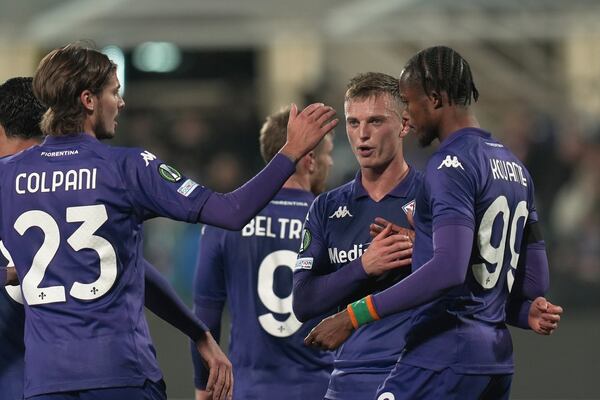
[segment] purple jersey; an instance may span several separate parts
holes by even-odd
[[[2,398],[11,399],[23,399],[24,365],[24,356],[25,348],[23,339],[24,333],[24,312],[22,295],[19,286],[8,286],[0,288],[0,336],[2,343],[0,346],[0,386],[2,394]],[[0,265],[5,266],[13,265],[12,258],[2,242],[0,242]]]
[[[363,187],[360,172],[353,181],[321,195],[313,203],[305,224],[303,246],[296,269],[311,269],[313,273],[319,275],[326,274],[342,269],[365,252],[371,241],[369,226],[376,217],[382,217],[400,226],[409,227],[405,214],[413,208],[416,193],[421,181],[421,174],[412,168],[404,180],[379,202],[373,201]],[[408,327],[409,312],[391,316],[375,323],[365,325],[356,330],[344,344],[337,350],[334,364],[335,370],[332,376],[327,395],[327,399],[370,398],[375,394],[377,387],[393,368],[404,345],[404,335]],[[406,267],[378,278],[367,279],[356,293],[348,293],[348,297],[341,307],[368,294],[388,288],[406,276],[411,271]],[[370,375],[375,379],[367,379]]]
[[[209,226],[204,227],[200,242],[200,248],[194,293],[194,302],[197,310],[205,307],[221,310],[226,300],[232,316],[229,356],[234,368],[234,399],[265,399],[269,398],[302,399],[320,399],[325,393],[331,370],[332,358],[331,354],[305,346],[302,340],[323,317],[318,317],[303,324],[298,321],[292,310],[292,272],[300,242],[303,221],[314,196],[309,192],[293,189],[282,189],[268,205],[238,233]],[[196,362],[196,386],[202,386],[200,363]],[[193,357],[199,358],[194,350]]]
[[[464,284],[453,288],[441,297],[417,308],[413,315],[413,328],[407,338],[407,351],[402,359],[403,363],[423,368],[439,370],[449,366],[458,373],[489,374],[513,373],[511,337],[505,323],[505,307],[519,258],[524,226],[538,220],[533,200],[533,184],[528,171],[515,156],[486,132],[473,128],[466,128],[455,133],[445,140],[429,160],[423,185],[417,197],[415,222],[417,230],[413,258],[413,271],[432,258],[432,231],[450,223],[474,228],[473,248],[468,271]]]
[[[141,225],[144,220],[156,216],[164,216],[183,221],[196,222],[200,211],[210,192],[181,175],[177,170],[163,163],[150,153],[141,149],[109,147],[86,133],[62,137],[49,137],[39,146],[35,146],[3,161],[0,171],[0,233],[7,248],[20,250],[12,253],[26,303],[25,334],[25,396],[55,392],[119,386],[141,386],[147,378],[155,382],[161,378],[144,315],[144,266],[141,255],[142,236]]]

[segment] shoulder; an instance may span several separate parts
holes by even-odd
[[[355,181],[353,180],[321,194],[316,197],[310,210],[318,210],[317,212],[324,214],[331,210],[336,210],[341,205],[347,205],[353,194]]]

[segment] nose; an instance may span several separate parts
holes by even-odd
[[[369,138],[370,137],[370,133],[368,129],[368,124],[361,124],[359,127],[359,138],[363,140],[365,140]]]
[[[123,108],[124,108],[125,104],[124,100],[123,98],[119,98],[118,107],[119,110]]]

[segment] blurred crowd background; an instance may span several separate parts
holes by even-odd
[[[517,364],[514,398],[600,398],[600,391],[592,380],[600,369],[600,346],[595,339],[600,333],[600,23],[600,2],[593,0],[491,0],[339,0],[294,2],[275,0],[103,0],[34,0],[22,1],[0,0],[0,80],[33,74],[38,61],[48,50],[77,39],[90,39],[119,64],[126,106],[120,118],[115,144],[145,148],[199,182],[218,191],[231,191],[263,167],[258,150],[258,131],[266,115],[292,102],[302,105],[319,100],[335,106],[342,121],[335,134],[334,166],[327,185],[332,188],[353,178],[357,165],[347,142],[343,119],[343,98],[346,81],[358,72],[377,71],[398,76],[405,62],[416,50],[441,43],[455,48],[470,62],[481,97],[475,108],[483,127],[500,139],[526,164],[534,178],[539,212],[551,262],[551,290],[548,297],[568,311],[556,337],[537,341],[519,331],[515,333]],[[169,278],[182,296],[190,302],[200,227],[156,218],[145,225],[145,256]],[[172,347],[173,331],[154,321],[153,332],[172,397],[191,396],[191,367],[177,359],[187,351],[186,343]],[[405,154],[414,167],[422,169],[432,149],[420,149],[413,137],[407,139]]]

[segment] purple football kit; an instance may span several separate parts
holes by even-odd
[[[428,162],[422,187],[416,198],[416,240],[413,255],[413,274],[406,281],[373,296],[373,303],[378,314],[383,317],[416,305],[412,313],[410,330],[406,337],[406,347],[396,367],[378,393],[377,400],[420,398],[440,398],[457,389],[467,399],[485,391],[487,398],[503,398],[507,396],[513,371],[512,344],[510,334],[505,324],[507,300],[520,266],[519,254],[526,247],[524,231],[537,221],[532,180],[527,170],[515,156],[486,132],[473,127],[457,131],[444,141]],[[459,284],[436,294],[436,284],[457,272]],[[460,252],[471,251],[463,254],[466,275],[454,262],[454,254]],[[446,227],[455,227],[458,238],[444,237]],[[434,387],[440,379],[448,383],[448,388]],[[431,296],[427,302],[419,304],[421,296]],[[441,246],[453,241],[464,246]],[[413,290],[416,283],[421,284],[420,294]],[[438,244],[440,254],[434,253],[434,243]],[[475,375],[472,381],[465,381],[464,376]],[[430,380],[436,374],[439,380]]]
[[[222,311],[226,300],[231,314],[231,327],[229,349],[229,357],[233,365],[235,383],[233,397],[237,400],[280,398],[301,400],[322,398],[326,391],[332,367],[332,355],[304,345],[303,339],[325,315],[318,316],[304,323],[299,322],[292,310],[292,270],[295,264],[302,231],[302,225],[314,196],[307,191],[283,188],[266,207],[239,232],[235,232],[209,226],[203,227],[194,290],[194,308],[198,317],[205,322],[215,337],[219,336]],[[199,389],[205,389],[207,373],[196,352],[192,351],[195,369],[195,386]]]
[[[296,265],[294,276],[294,308],[304,319],[317,312],[331,313],[366,294],[381,291],[401,280],[411,271],[409,267],[401,268],[376,278],[369,277],[363,269],[360,258],[371,242],[369,227],[376,217],[382,217],[400,226],[409,227],[405,214],[412,211],[416,193],[421,181],[421,174],[410,167],[409,173],[394,189],[378,202],[371,199],[361,183],[361,173],[355,179],[344,185],[318,196],[311,208],[305,223],[302,246]],[[408,326],[409,313],[401,313],[385,320],[359,328],[336,352],[333,371],[325,399],[368,399],[374,396],[378,387],[394,366],[404,345],[404,335]]]
[[[23,340],[24,330],[24,313],[18,288],[19,287],[9,286],[5,288],[0,288],[0,338],[2,338],[2,345],[0,345],[0,386],[2,394],[1,397],[10,400],[23,398],[23,385],[24,355],[25,349]],[[2,265],[7,265],[7,260],[3,260]]]
[[[138,148],[108,147],[86,133],[60,137],[47,137],[42,144],[2,160],[0,171],[0,235],[8,249],[20,249],[12,252],[25,302],[25,397],[48,393],[131,386],[142,387],[148,382],[159,382],[161,377],[144,314],[144,266],[142,256],[142,221],[161,215],[188,223],[203,220],[237,226],[239,221],[216,216],[217,208],[238,208],[238,201],[246,201],[249,213],[256,212],[265,204],[277,184],[281,185],[294,170],[294,164],[284,156],[275,159],[256,183],[265,190],[247,202],[249,189],[256,189],[251,182],[229,195],[217,194],[187,178],[149,152]],[[241,211],[236,218],[244,221],[245,215]]]

